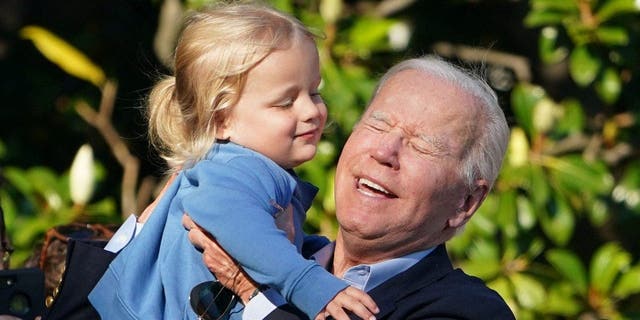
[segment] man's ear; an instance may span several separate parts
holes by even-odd
[[[481,179],[476,181],[475,185],[469,193],[465,195],[465,197],[459,206],[456,210],[456,214],[448,220],[449,227],[458,228],[466,224],[480,206],[488,194],[489,188],[489,183],[485,180]]]

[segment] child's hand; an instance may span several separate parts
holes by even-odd
[[[336,320],[350,320],[346,310],[348,310],[355,315],[362,319],[371,320],[376,320],[374,314],[378,314],[379,310],[376,304],[368,294],[361,290],[351,287],[347,287],[346,289],[338,293],[315,318],[315,320],[323,320],[328,318],[329,316]]]

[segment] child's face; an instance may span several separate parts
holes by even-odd
[[[293,168],[313,158],[327,117],[326,107],[317,90],[321,80],[318,54],[314,42],[310,39],[298,37],[288,49],[274,51],[248,73],[247,80],[244,89],[227,122],[219,132],[219,136],[264,154],[284,168]]]

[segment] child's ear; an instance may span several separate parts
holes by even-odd
[[[232,134],[232,126],[230,125],[230,121],[226,120],[218,124],[216,130],[216,139],[219,140],[228,140],[231,138]]]

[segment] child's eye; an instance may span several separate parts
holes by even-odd
[[[283,101],[280,103],[274,105],[274,107],[283,108],[288,108],[292,106],[293,106],[294,101],[292,99],[288,99],[290,100]]]

